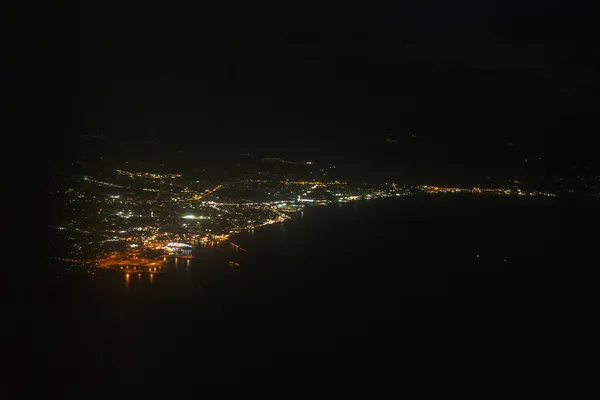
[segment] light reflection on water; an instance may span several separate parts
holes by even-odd
[[[306,222],[303,214],[308,211],[307,218],[312,216],[313,210],[298,212],[288,221],[238,233],[229,240],[217,243],[197,243],[192,249],[170,257],[160,257],[167,261],[164,266],[141,273],[137,271],[124,273],[123,268],[114,270],[98,269],[99,279],[88,278],[89,282],[95,281],[94,287],[103,293],[114,290],[124,291],[129,295],[142,295],[147,290],[157,293],[176,295],[190,287],[196,288],[207,287],[227,274],[231,274],[232,267],[244,269],[253,268],[254,262],[252,258],[264,253],[269,258],[271,254],[275,255],[287,248],[290,234],[295,235],[299,226],[304,226]],[[131,279],[131,273],[138,274],[138,279]],[[185,260],[185,265],[180,265],[183,256]],[[317,213],[323,213],[323,210],[318,210]],[[195,258],[186,258],[191,255]]]
[[[88,282],[97,281],[93,286],[101,292],[107,293],[114,290],[122,291],[132,298],[136,298],[149,290],[157,294],[151,296],[175,295],[191,287],[201,289],[226,271],[232,269],[229,263],[232,259],[236,266],[244,264],[240,263],[246,255],[243,251],[239,251],[231,245],[228,240],[221,243],[211,245],[197,244],[191,252],[186,252],[184,256],[191,256],[195,258],[184,258],[178,257],[166,258],[167,263],[161,267],[142,272],[126,272],[120,268],[108,269],[100,268],[96,269],[100,279],[96,280],[94,276],[86,275]],[[132,279],[133,275],[137,275],[137,279]]]

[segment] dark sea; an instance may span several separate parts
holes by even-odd
[[[50,282],[44,302],[30,318],[34,361],[31,371],[38,373],[44,385],[57,393],[119,392],[129,389],[136,393],[151,392],[182,383],[197,385],[246,382],[259,377],[285,377],[300,381],[304,375],[326,377],[335,370],[354,380],[384,362],[397,362],[401,354],[434,354],[448,344],[448,333],[458,328],[447,320],[448,300],[463,297],[473,304],[488,296],[507,299],[530,291],[570,295],[579,290],[573,271],[584,271],[594,257],[595,231],[600,220],[597,204],[591,200],[549,198],[446,196],[411,196],[391,199],[371,200],[304,210],[285,223],[267,226],[232,237],[232,241],[244,250],[237,250],[227,242],[211,247],[196,247],[194,260],[171,261],[165,274],[127,276],[117,271],[100,270],[70,274]],[[569,269],[573,272],[556,280],[555,271]],[[393,369],[383,368],[378,374],[393,374]]]

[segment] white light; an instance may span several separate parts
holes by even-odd
[[[185,219],[195,219],[197,218],[193,215],[186,215],[182,217]]]
[[[166,248],[167,247],[175,247],[179,248],[186,247],[191,248],[192,246],[188,244],[182,243],[172,243],[174,242],[167,244]]]
[[[136,244],[131,244],[130,247],[135,248],[133,247],[138,247],[138,245]]]

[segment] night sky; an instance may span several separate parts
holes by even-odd
[[[588,139],[598,126],[595,115],[599,97],[598,48],[592,41],[594,19],[592,11],[574,3],[546,2],[542,4],[462,0],[458,2],[426,1],[385,9],[296,5],[288,4],[277,7],[199,6],[185,9],[132,2],[115,7],[86,5],[50,11],[44,22],[50,33],[33,55],[47,71],[47,109],[51,116],[52,138],[60,138],[59,152],[75,156],[80,150],[74,142],[82,135],[103,135],[106,139],[136,147],[181,142],[188,153],[253,151],[266,155],[286,155],[303,158],[320,154],[337,160],[346,157],[367,162],[380,157],[379,150],[389,133],[396,135],[398,151],[391,156],[400,159],[413,155],[423,165],[440,170],[456,168],[469,169],[506,165],[506,161],[540,157],[558,165],[595,161],[595,152]],[[418,135],[418,150],[411,135]]]

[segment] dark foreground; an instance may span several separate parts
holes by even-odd
[[[451,333],[459,328],[447,301],[461,296],[470,307],[493,296],[506,305],[517,295],[542,292],[565,295],[589,289],[588,284],[575,288],[574,271],[583,271],[593,258],[594,230],[600,220],[596,204],[588,201],[554,198],[409,197],[308,210],[284,225],[274,225],[233,239],[249,252],[233,252],[230,248],[200,249],[190,267],[181,262],[167,273],[153,278],[132,276],[127,283],[120,273],[77,274],[58,280],[45,289],[44,304],[37,304],[26,323],[31,325],[29,346],[32,356],[21,360],[44,387],[54,393],[83,393],[104,390],[114,393],[128,387],[139,393],[177,384],[236,383],[261,377],[276,378],[330,377],[332,373],[351,379],[373,375],[386,379],[394,376],[395,368],[382,366],[420,359],[413,367],[422,369],[427,359],[448,346]],[[486,319],[494,310],[481,308],[478,319]],[[237,268],[226,267],[228,259],[241,263]],[[558,281],[555,276],[558,270],[569,271]]]

